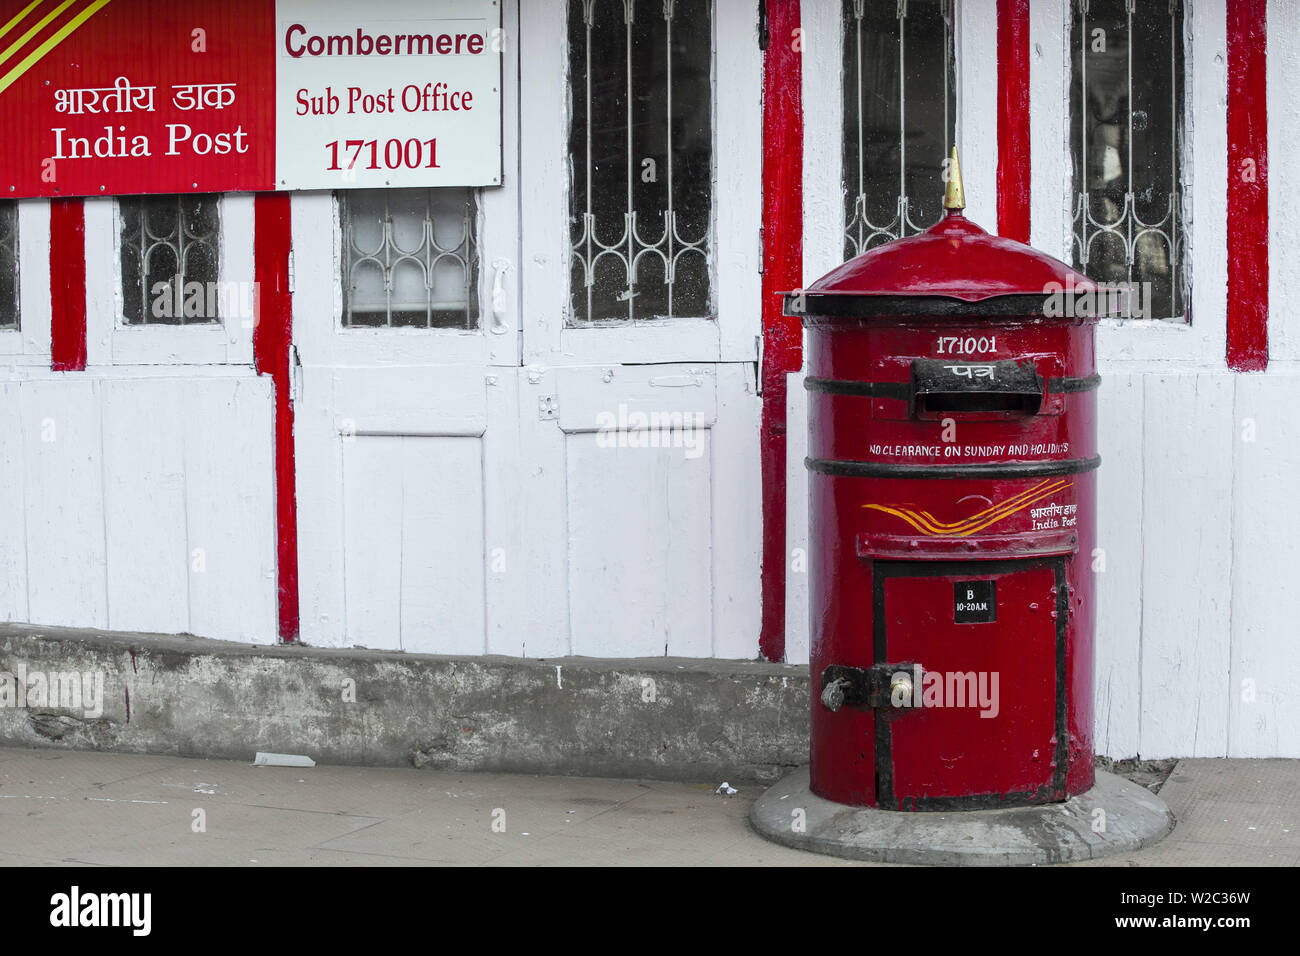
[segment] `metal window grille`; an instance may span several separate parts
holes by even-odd
[[[572,310],[570,325],[711,315],[713,133],[711,67],[712,28],[711,3],[701,0],[569,0],[569,72],[572,98],[569,140]]]
[[[1073,247],[1075,266],[1097,282],[1137,284],[1135,304],[1146,317],[1183,319],[1187,292],[1182,177],[1184,141],[1184,4],[1179,0],[1078,0],[1072,18],[1071,144],[1074,176]]]
[[[19,330],[18,226],[16,201],[0,201],[0,330]]]
[[[845,255],[848,259],[884,242],[920,232],[942,217],[943,173],[955,136],[956,80],[952,0],[845,0],[843,58],[845,89],[843,101],[845,216]]]
[[[124,319],[127,325],[183,325],[210,324],[220,321],[219,260],[219,196],[214,194],[193,194],[119,198],[120,253]]]
[[[467,188],[353,190],[341,193],[338,201],[343,242],[344,327],[478,329],[479,323],[477,284],[476,192]]]

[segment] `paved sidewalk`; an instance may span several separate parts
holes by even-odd
[[[858,865],[774,846],[750,831],[745,816],[760,790],[748,788],[730,797],[714,793],[715,786],[611,779],[456,773],[353,767],[259,768],[240,762],[47,750],[0,749],[0,865],[764,865]],[[1157,847],[1091,865],[1300,865],[1300,760],[1187,760],[1179,763],[1160,792],[1180,821],[1173,834]],[[493,832],[494,820],[504,822],[504,832]],[[194,832],[200,817],[207,831]]]

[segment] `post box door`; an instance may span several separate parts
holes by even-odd
[[[913,681],[913,706],[885,708],[876,724],[877,784],[881,805],[905,810],[986,807],[1046,801],[1064,788],[1064,670],[1066,601],[1064,558],[1031,561],[878,563],[875,567],[875,651],[877,663],[916,662],[907,671]]]

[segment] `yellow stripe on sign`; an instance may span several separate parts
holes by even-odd
[[[66,0],[29,29],[0,54],[0,63],[4,62],[22,46],[72,4],[75,0]]]
[[[0,28],[0,36],[1,38],[26,17],[27,14],[40,4],[44,0],[34,0],[31,3]]]
[[[12,69],[0,79],[0,93],[2,93],[28,70],[34,64],[65,39],[95,13],[110,2],[110,0],[96,0],[75,16],[65,25],[22,60]],[[70,0],[59,8],[61,10],[70,4]],[[0,57],[0,63],[4,58]]]

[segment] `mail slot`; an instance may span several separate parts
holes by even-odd
[[[959,168],[947,188],[944,219],[923,233],[875,247],[786,299],[787,313],[802,315],[806,331],[809,426],[812,721],[810,782],[814,793],[840,803],[905,811],[973,809],[1065,800],[1093,786],[1093,655],[1097,374],[1092,343],[1096,317],[1062,300],[1096,288],[1062,262],[1023,244],[991,235],[964,217]]]
[[[1003,360],[979,363],[955,363],[937,359],[917,358],[912,363],[914,412],[922,416],[1000,413],[1027,415],[1037,414],[1042,406],[1043,382],[1030,360]]]

